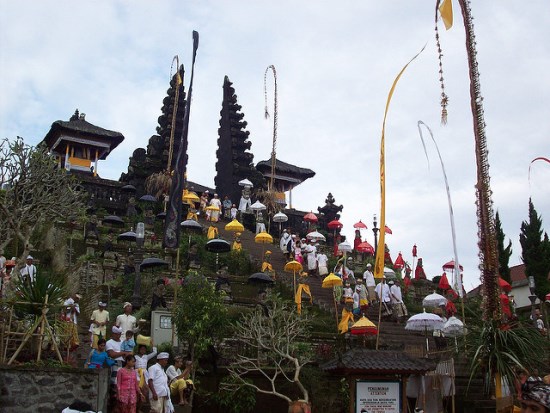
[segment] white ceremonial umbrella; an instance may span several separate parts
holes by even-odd
[[[464,325],[462,321],[454,316],[451,316],[444,324],[442,330],[444,334],[450,337],[456,337],[464,335],[465,331]]]
[[[253,185],[251,181],[247,179],[244,179],[242,180],[237,183],[241,186],[248,186],[253,187]]]
[[[326,238],[320,233],[316,231],[315,231],[308,233],[306,236],[307,239],[312,240],[316,242],[321,241],[326,241]]]
[[[405,328],[406,330],[423,331],[425,332],[426,344],[427,351],[429,352],[429,344],[428,340],[427,331],[440,330],[442,329],[444,323],[441,317],[435,314],[431,313],[426,313],[425,308],[423,312],[410,317],[407,321]]]
[[[435,293],[435,290],[434,293],[428,295],[424,298],[422,303],[424,308],[425,307],[438,307],[442,305],[446,305],[447,301],[447,299],[443,296],[439,294]]]
[[[266,209],[266,206],[260,202],[258,201],[257,201],[251,205],[250,208],[251,209],[254,211],[261,211]]]
[[[345,241],[338,245],[338,251],[340,251],[346,253],[351,252],[353,249],[352,245],[349,242]]]
[[[278,212],[272,217],[273,222],[277,222],[280,223],[288,221],[288,216],[282,212]]]
[[[388,279],[395,279],[397,278],[396,274],[394,270],[388,267],[384,267],[384,276]]]

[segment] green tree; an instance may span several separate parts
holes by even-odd
[[[505,235],[501,223],[498,210],[495,217],[495,223],[497,238],[497,244],[499,264],[499,275],[504,279],[509,282],[511,282],[510,275],[509,260],[511,256],[512,252],[512,244],[510,238],[508,241],[508,245],[504,248],[505,240]]]
[[[177,302],[173,312],[179,341],[187,342],[190,357],[195,360],[201,357],[208,351],[209,347],[215,345],[218,339],[221,339],[224,335],[227,324],[227,309],[223,302],[223,294],[214,290],[214,286],[203,276],[196,274],[191,274],[185,278],[178,292]]]
[[[305,403],[309,403],[309,392],[303,384],[300,375],[303,367],[311,361],[312,353],[309,343],[309,327],[310,321],[306,315],[299,316],[291,305],[284,302],[280,297],[272,295],[268,300],[265,308],[258,308],[254,311],[243,315],[241,319],[235,326],[233,337],[243,343],[248,351],[236,355],[228,370],[234,382],[234,388],[245,386],[251,387],[260,393],[274,395],[292,404],[291,398],[282,392],[280,388],[284,382],[291,383],[297,387]],[[268,386],[248,380],[256,375],[268,380]]]
[[[520,239],[520,243],[522,247],[522,260],[525,265],[526,277],[533,276],[536,284],[536,290],[535,294],[543,301],[545,296],[550,290],[550,283],[548,280],[548,275],[550,271],[550,242],[545,232],[543,237],[542,220],[535,209],[531,199],[529,199],[529,217],[528,221],[523,221],[521,225]]]
[[[45,226],[50,225],[57,219],[80,215],[84,209],[85,192],[78,190],[78,183],[74,177],[58,167],[58,163],[49,153],[45,146],[33,147],[25,144],[22,138],[18,137],[14,142],[4,138],[0,143],[0,182],[2,189],[0,200],[0,250],[13,242],[20,242],[24,247],[21,257],[27,256],[29,249],[29,241],[34,233]]]

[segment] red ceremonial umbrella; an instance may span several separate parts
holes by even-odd
[[[386,225],[385,226],[385,233],[388,234],[392,234],[392,230]]]
[[[318,222],[318,219],[316,215],[311,212],[309,213],[308,213],[303,217],[304,221],[308,222],[312,223],[311,222],[315,223]]]
[[[411,278],[409,274],[407,273],[404,278],[403,280],[405,287],[405,291],[406,293],[408,289],[412,282],[411,283]]]
[[[373,246],[368,243],[367,241],[364,241],[357,245],[356,251],[361,253],[365,253],[369,254],[374,255],[374,250]]]
[[[399,270],[404,268],[405,264],[403,257],[401,252],[399,252],[397,257],[394,263],[394,268]]]
[[[366,223],[365,225],[360,219],[360,221],[354,224],[353,227],[353,228],[358,229],[367,229]]]
[[[456,261],[452,260],[443,265],[443,270],[454,270],[455,268],[455,262]],[[464,266],[460,265],[459,266],[460,271],[463,271],[463,267]]]
[[[327,226],[329,229],[334,230],[340,229],[344,226],[343,225],[340,221],[336,220],[335,220],[328,222]]]
[[[499,277],[498,280],[499,287],[504,291],[506,292],[510,292],[512,289],[511,285],[505,280],[503,278]]]
[[[511,317],[512,315],[510,308],[510,303],[509,298],[506,293],[501,293],[499,297],[500,297],[501,307],[502,311],[506,316]]]
[[[438,287],[444,291],[449,289],[450,287],[447,276],[445,272],[444,271],[439,281]]]

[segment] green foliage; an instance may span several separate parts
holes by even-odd
[[[481,325],[469,325],[469,333],[466,338],[468,345],[468,351],[466,356],[471,358],[471,378],[480,373],[484,375],[487,388],[494,382],[495,374],[498,373],[510,383],[514,383],[519,371],[532,371],[541,366],[541,361],[550,349],[550,344],[536,329],[529,326],[520,325],[509,329],[502,329],[499,320],[486,320]]]
[[[504,248],[505,240],[505,235],[501,223],[498,211],[497,210],[495,218],[495,223],[497,238],[497,242],[499,265],[499,275],[504,279],[509,282],[511,282],[510,275],[509,260],[511,256],[512,252],[512,245],[511,240],[508,241],[508,245]]]
[[[550,290],[550,283],[548,280],[548,274],[550,271],[550,242],[545,232],[543,238],[542,221],[537,213],[531,200],[529,200],[529,221],[525,221],[521,223],[520,243],[522,247],[522,259],[525,265],[527,277],[534,276],[536,287],[536,294],[543,302],[545,296]]]
[[[240,386],[236,380],[230,376],[226,376],[220,383],[220,387],[221,391],[216,394],[213,399],[218,405],[224,409],[223,411],[229,413],[244,413],[251,412],[254,408],[256,404],[256,390],[251,386]],[[249,384],[253,383],[249,380],[245,380]]]
[[[17,301],[29,304],[18,304],[14,306],[15,310],[28,314],[41,315],[42,306],[37,305],[30,304],[44,303],[47,296],[48,304],[61,306],[64,300],[68,295],[66,289],[66,284],[63,276],[55,274],[48,274],[44,272],[37,272],[34,283],[30,285],[24,283],[19,277],[14,280]]]
[[[188,343],[192,359],[198,358],[205,354],[209,346],[214,344],[218,338],[223,337],[227,326],[227,309],[223,302],[222,295],[214,290],[214,286],[203,276],[197,274],[193,274],[186,277],[178,293],[178,299],[173,311],[179,339]]]

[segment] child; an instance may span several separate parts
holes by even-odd
[[[133,350],[136,344],[134,339],[133,338],[134,333],[130,330],[127,330],[125,334],[126,339],[121,343],[121,351],[126,352],[133,352]]]
[[[237,218],[238,209],[237,209],[235,204],[232,204],[232,206],[230,210],[230,216],[231,220],[233,220]]]

